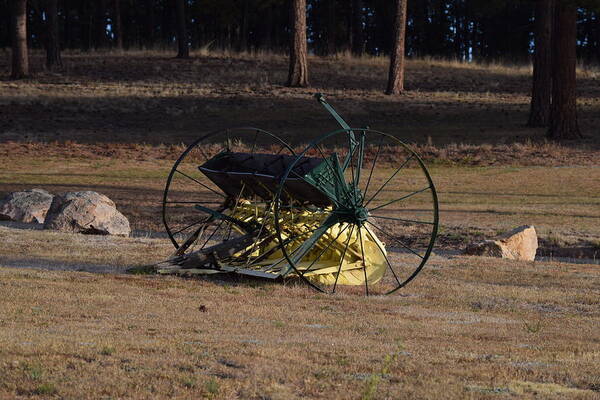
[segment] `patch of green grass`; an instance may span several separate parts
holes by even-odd
[[[212,378],[205,382],[204,387],[208,395],[212,397],[218,395],[220,389],[218,381],[214,378]]]
[[[367,380],[366,386],[361,399],[364,400],[371,400],[376,398],[376,394],[378,386],[382,378],[389,373],[390,368],[394,362],[395,363],[402,348],[401,344],[398,344],[398,348],[395,353],[386,355],[383,361],[383,364],[380,372],[371,374]]]
[[[542,324],[539,320],[534,323],[530,323],[526,321],[522,321],[524,322],[524,328],[526,332],[534,334],[540,332],[542,328]]]
[[[101,349],[100,354],[106,356],[110,356],[114,354],[115,354],[116,350],[114,347],[106,346]]]
[[[58,392],[57,388],[51,383],[44,383],[39,385],[33,390],[33,394],[39,395],[42,396],[49,396],[56,395]]]
[[[25,364],[23,367],[24,370],[30,378],[34,380],[39,380],[43,375],[43,371],[44,373],[42,366],[37,364],[29,365],[31,364]]]
[[[338,366],[342,366],[342,367],[350,365],[350,360],[347,356],[343,355],[341,355],[336,357],[336,362]]]
[[[182,381],[182,385],[186,388],[190,389],[195,387],[196,385],[196,381],[195,377],[184,377]]]

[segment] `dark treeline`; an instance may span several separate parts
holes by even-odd
[[[528,61],[533,48],[534,16],[535,2],[530,0],[415,0],[408,2],[405,52],[409,56],[428,56],[466,60],[495,60]],[[57,0],[60,48],[83,50],[113,48],[172,48],[176,45],[177,29],[178,0]],[[291,26],[289,9],[291,0],[180,0],[183,5],[187,39],[192,50],[207,46],[216,49],[286,52],[288,48]],[[307,0],[307,31],[309,52],[320,55],[349,51],[355,54],[389,55],[392,50],[395,2],[390,0]],[[577,10],[577,56],[588,62],[600,62],[600,7],[593,1]],[[30,48],[43,48],[46,42],[47,0],[29,0],[27,10],[28,43]],[[10,47],[10,3],[16,0],[0,0],[0,47]]]
[[[527,124],[532,127],[548,127],[548,136],[557,139],[582,138],[577,122],[576,67],[578,58],[593,62],[600,60],[600,0],[395,0],[95,0],[1,0],[0,46],[12,48],[11,79],[21,79],[29,76],[28,48],[46,48],[46,68],[53,69],[62,67],[61,49],[111,49],[177,47],[177,58],[188,59],[190,49],[205,47],[243,51],[265,51],[288,52],[290,61],[287,87],[305,87],[310,85],[307,54],[330,55],[340,52],[350,52],[358,56],[366,54],[390,55],[387,95],[401,95],[404,91],[405,56],[452,58],[460,60],[487,60],[534,61],[531,109]]]

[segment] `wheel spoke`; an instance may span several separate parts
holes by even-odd
[[[290,243],[299,238],[304,236],[309,232],[305,232],[295,236],[292,238],[287,238],[287,239],[283,241],[288,243],[279,244],[281,245],[279,246],[284,253],[288,253],[285,249],[286,244]],[[285,255],[278,260],[278,261],[273,264],[269,265],[264,271],[267,271],[272,269],[283,261],[287,261],[287,259]],[[287,256],[291,259],[292,259],[295,254],[301,249],[301,245],[297,247]]]
[[[264,253],[256,257],[253,261],[253,263],[257,263],[267,258],[275,252],[285,246],[289,243],[301,236],[302,235],[296,235],[296,236],[285,239],[283,242],[275,246],[268,250]],[[277,263],[268,265],[262,268],[263,271],[265,271],[280,263],[280,262],[286,258],[284,256],[277,261]]]
[[[175,235],[180,233],[188,229],[193,226],[198,225],[196,224],[207,222],[207,219],[205,218],[201,220],[198,220],[186,226],[185,227],[174,232],[172,232],[172,235]]]
[[[274,154],[277,155],[281,154],[285,148],[286,147],[282,145],[280,149],[277,153]]]
[[[264,229],[267,219],[269,219],[270,214],[268,213],[266,209],[265,208],[265,212],[263,216],[263,220],[260,227],[258,234],[257,239],[253,244],[251,249],[249,253],[250,256],[254,251],[258,242],[258,238],[260,238]],[[247,261],[245,265],[246,266],[250,265],[251,258],[249,256]],[[261,255],[259,255],[255,257],[255,259],[259,257]],[[269,211],[270,209],[272,207],[269,207]]]
[[[356,147],[352,147],[348,150],[350,150],[349,158],[351,173],[351,181],[354,185],[355,181],[355,173],[354,160],[354,156],[356,149]],[[355,192],[351,193],[354,200],[356,201],[356,192],[354,191]]]
[[[304,274],[310,270],[310,269],[322,256],[331,246],[331,245],[337,241],[337,240],[341,235],[349,226],[350,225],[346,225],[338,234],[335,238],[330,241],[328,245],[324,248],[322,250],[319,255],[315,258],[307,268],[307,269],[302,272],[301,275],[304,276]]]
[[[300,175],[296,172],[295,171],[291,171],[291,175],[292,174],[301,179],[305,182],[312,186],[312,183],[311,183],[305,179],[306,178]],[[336,183],[329,180],[326,180],[326,182],[331,183],[332,185],[336,185],[334,184]]]
[[[369,221],[366,222],[371,225],[389,237],[396,241],[403,247],[408,250],[415,255],[421,258],[421,260],[425,258],[416,252],[411,248],[405,244],[398,238],[390,234],[381,228]]]
[[[257,131],[259,130],[255,131],[254,140],[252,147],[250,151],[251,154],[255,154],[254,153],[256,147],[257,139],[259,131]]]
[[[225,198],[227,197],[223,194],[218,192],[201,182],[192,177],[177,169],[175,171],[193,181],[209,190],[218,195]]]
[[[408,219],[404,219],[392,217],[382,216],[370,214],[369,217],[384,219],[397,221],[410,223],[434,225],[434,223],[433,222],[414,220]]]
[[[364,250],[362,234],[362,231],[360,225],[358,228],[359,234],[359,239],[360,243],[361,253],[365,283],[366,295],[369,296],[368,281],[366,267],[365,257]]]
[[[360,131],[359,138],[359,147],[357,159],[356,173],[356,177],[353,181],[354,183],[354,187],[358,189],[359,187],[360,180],[364,157],[365,132],[364,131]]]
[[[212,238],[219,229],[220,229],[222,225],[225,221],[223,218],[221,221],[216,227],[203,244],[200,248],[201,249],[203,249]]]
[[[411,193],[407,195],[394,200],[388,202],[371,209],[368,211],[372,212],[397,202],[408,198],[425,191],[431,189],[431,186],[427,186],[427,187]]]
[[[384,188],[400,171],[414,156],[414,152],[410,157],[405,160],[400,166],[387,180],[367,202],[364,207],[368,206],[368,205]]]
[[[393,275],[398,284],[398,287],[401,287],[402,285],[389,260],[386,253],[377,240],[374,240],[377,246],[384,257],[388,266],[392,272]],[[373,237],[375,236],[374,235],[365,225],[365,230]]]
[[[343,264],[346,253],[348,249],[350,240],[354,231],[354,225],[352,225],[351,230],[346,241],[345,247],[341,257],[339,267],[336,276],[333,288],[332,293],[335,293],[336,288],[339,277]]]
[[[245,183],[243,183],[239,193],[236,199],[236,201],[233,209],[231,213],[233,215],[234,215],[237,209],[242,195],[245,189]],[[227,241],[230,239],[233,227],[233,222],[230,222],[229,225],[228,231],[227,238],[223,240],[223,242]]]
[[[381,147],[383,143],[383,137],[380,137],[378,148],[378,149],[374,158],[367,182],[363,196],[363,198],[366,198],[367,196],[368,191],[375,165],[380,153]]]

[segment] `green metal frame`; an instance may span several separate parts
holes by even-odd
[[[274,197],[274,219],[276,234],[283,257],[276,265],[285,260],[289,264],[278,273],[274,273],[229,266],[221,266],[221,270],[274,279],[294,272],[317,290],[324,291],[309,280],[295,267],[315,245],[320,238],[333,226],[340,223],[352,224],[352,231],[356,227],[361,227],[369,218],[368,204],[377,194],[365,203],[365,199],[359,188],[360,176],[364,158],[366,137],[372,135],[380,135],[402,147],[417,161],[429,184],[433,202],[433,227],[427,249],[420,263],[410,275],[396,287],[387,294],[392,293],[409,283],[421,271],[432,252],[439,225],[439,214],[437,193],[430,175],[421,158],[407,145],[393,136],[367,128],[352,128],[325,99],[321,93],[314,96],[343,128],[329,133],[309,143],[300,154],[295,154],[289,145],[271,133],[254,128],[249,129],[272,136],[290,151],[295,158],[283,174],[279,183],[277,192]],[[291,255],[286,248],[287,239],[283,239],[282,228],[280,224],[280,209],[285,183],[293,172],[294,168],[307,154],[310,150],[316,148],[322,153],[323,161],[304,176],[295,175],[323,193],[332,203],[333,209],[316,230]],[[340,160],[338,154],[334,153],[327,157],[322,152],[318,145],[333,135],[347,135],[348,153],[344,160]],[[207,214],[212,218],[231,222],[247,232],[252,232],[262,228],[259,224],[244,222],[220,212],[204,206],[196,205],[196,210]],[[186,149],[175,164],[168,178],[163,201],[163,219],[169,235],[175,246],[179,247],[167,225],[165,214],[165,205],[167,201],[167,194],[172,177],[178,165],[192,148],[214,134],[213,133],[200,138]],[[347,181],[345,174],[350,165],[353,165],[351,181]],[[391,269],[391,264],[386,256],[386,261]],[[351,164],[356,156],[356,165]],[[385,256],[384,250],[380,249]]]
[[[365,128],[352,128],[348,127],[331,132],[311,142],[297,157],[282,176],[276,199],[280,199],[285,182],[296,164],[312,149],[317,148],[319,143],[335,135],[345,133],[350,137],[349,142],[350,149],[344,165],[340,165],[337,154],[327,157],[322,164],[303,178],[331,198],[334,204],[334,209],[321,225],[291,256],[283,244],[278,201],[275,202],[274,221],[283,254],[290,265],[281,273],[285,275],[293,270],[310,285],[320,291],[324,290],[311,282],[296,268],[296,264],[304,257],[329,228],[340,222],[348,222],[360,225],[362,221],[368,218],[368,209],[362,205],[363,199],[357,193],[359,173],[355,174],[352,188],[345,182],[344,173],[349,163],[348,161],[358,146],[359,155],[361,163],[364,155],[364,141],[367,134],[383,135],[408,151],[420,166],[429,184],[432,196],[434,219],[430,241],[421,262],[408,278],[403,281],[395,288],[385,294],[390,294],[405,286],[416,277],[426,263],[433,249],[439,226],[439,214],[437,193],[430,174],[422,160],[410,147],[398,139],[382,132]],[[321,96],[319,100],[332,114],[341,125],[346,123]],[[330,174],[336,174],[339,181],[333,183],[322,178],[325,170]],[[354,135],[357,130],[360,134],[357,142]]]

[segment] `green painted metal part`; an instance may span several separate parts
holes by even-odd
[[[385,294],[390,294],[402,288],[415,278],[425,265],[432,252],[439,225],[439,214],[437,193],[431,177],[421,158],[404,143],[396,138],[385,133],[367,128],[350,128],[345,122],[321,96],[316,96],[325,107],[344,128],[329,133],[311,142],[298,156],[295,163],[291,164],[280,180],[285,183],[295,165],[309,150],[319,148],[319,144],[332,136],[340,134],[347,134],[349,138],[349,154],[343,164],[340,164],[338,155],[334,154],[327,158],[317,167],[306,175],[305,179],[329,197],[335,205],[331,214],[323,223],[301,247],[300,251],[290,254],[282,247],[284,256],[290,263],[285,273],[293,270],[312,287],[319,291],[324,290],[310,281],[295,267],[297,263],[330,227],[339,222],[349,222],[360,227],[369,217],[368,202],[357,189],[360,176],[360,167],[349,185],[344,178],[344,172],[354,152],[358,150],[359,162],[361,166],[364,156],[364,141],[367,133],[385,136],[412,154],[409,159],[413,158],[422,169],[428,184],[424,190],[430,190],[433,201],[433,217],[431,237],[421,261],[414,271],[394,288]],[[275,207],[275,226],[279,232],[279,209]],[[354,135],[355,130],[360,132],[358,142]],[[281,196],[283,184],[281,184],[277,197]],[[328,177],[334,177],[338,182],[331,182]]]
[[[299,178],[304,182],[310,185],[326,196],[336,208],[329,222],[328,228],[339,222],[360,222],[366,220],[367,212],[360,205],[363,199],[360,192],[357,188],[360,175],[359,168],[353,182],[347,185],[344,174],[356,151],[360,152],[359,156],[361,163],[364,150],[364,132],[360,132],[358,141],[354,132],[346,122],[325,99],[323,95],[319,93],[315,97],[334,118],[348,133],[348,143],[350,150],[345,160],[341,164],[337,154],[324,158],[321,163]],[[269,194],[275,189],[267,187],[261,182],[257,182],[257,173],[264,179],[266,171],[264,164],[255,162],[251,165],[243,165],[257,156],[267,160],[269,168],[276,166],[277,158],[269,155],[247,155],[226,151],[218,154],[199,168],[226,192],[239,192],[238,185],[244,190],[240,179],[251,179],[252,181],[247,184],[247,190],[258,185],[264,187]],[[208,208],[197,205],[195,208],[216,218],[232,222],[248,232],[252,228],[248,224]],[[226,173],[214,171],[208,168],[222,168],[226,165],[235,164],[238,168],[231,177]],[[308,250],[319,238],[322,234],[308,239]],[[286,168],[294,159],[283,161],[285,157],[280,157],[282,166]],[[301,192],[310,192],[310,188],[305,187]],[[308,162],[315,159],[303,158]],[[293,173],[298,176],[298,170]],[[244,159],[240,160],[241,155]]]
[[[359,142],[356,141],[354,132],[349,125],[337,112],[326,100],[324,95],[321,93],[317,93],[315,96],[316,98],[323,106],[333,117],[348,134],[348,141],[350,152],[343,164],[342,171],[345,171],[350,163],[353,154]]]
[[[229,147],[197,168],[225,193],[225,203],[219,211],[196,204],[195,209],[217,220],[227,221],[249,234],[262,233],[266,219],[261,223],[249,221],[243,214],[223,210],[231,207],[231,201],[237,198],[236,203],[245,195],[257,198],[265,204],[265,210],[273,208],[272,220],[275,227],[266,233],[278,239],[278,246],[271,248],[271,252],[281,250],[282,255],[279,261],[268,268],[252,269],[234,264],[217,266],[223,271],[276,279],[292,273],[302,278],[318,290],[324,290],[307,279],[297,267],[335,225],[352,227],[348,236],[348,242],[355,228],[374,237],[374,231],[367,226],[371,217],[387,218],[369,213],[429,189],[433,199],[433,221],[427,222],[396,218],[400,221],[432,224],[432,232],[427,248],[422,256],[414,252],[421,260],[415,270],[406,278],[399,281],[392,269],[398,285],[387,293],[392,293],[409,283],[424,266],[432,251],[439,224],[437,195],[429,173],[418,155],[402,142],[393,136],[366,128],[352,128],[325,99],[322,94],[316,94],[317,101],[329,112],[342,128],[315,139],[299,154],[283,155],[254,153],[254,145],[250,152],[234,152]],[[374,195],[366,195],[381,144],[374,158],[364,194],[359,188],[367,144],[372,146],[371,137],[377,135],[406,150],[410,156]],[[369,205],[383,188],[411,159],[416,162],[426,177],[427,187],[379,206]],[[287,244],[295,239],[286,236],[280,225],[280,207],[289,215],[290,210],[308,210],[309,214],[315,211],[324,214],[307,234],[308,238],[297,244],[288,255]],[[343,160],[337,152],[325,154],[320,145],[336,135],[335,147],[341,142],[347,144],[347,148],[340,150]],[[387,264],[392,268],[382,244],[376,239],[370,243],[377,245]],[[337,283],[346,250],[344,250],[333,289]],[[366,266],[363,261],[367,296],[369,292]],[[316,151],[322,155],[318,158],[308,156]],[[281,263],[286,263],[279,271],[273,268]]]

